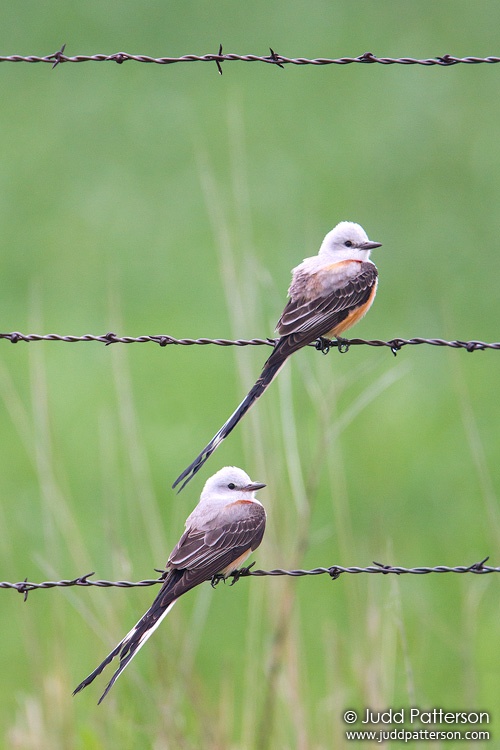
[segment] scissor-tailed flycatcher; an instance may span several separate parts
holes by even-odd
[[[265,530],[266,514],[264,507],[255,497],[255,492],[267,485],[252,481],[244,471],[236,467],[225,467],[207,480],[198,504],[186,521],[185,531],[169,557],[161,589],[150,608],[134,627],[95,670],[76,687],[74,695],[91,683],[115,657],[119,656],[120,663],[99,701],[103,700],[121,673],[171,609],[179,597],[202,582],[212,579],[219,574],[226,578],[239,567],[260,544]]]
[[[325,236],[317,256],[307,258],[292,271],[292,281],[288,291],[289,299],[276,327],[280,337],[270,356],[265,363],[260,377],[245,398],[205,448],[174,482],[173,488],[183,481],[179,491],[186,485],[274,379],[288,357],[297,350],[318,339],[338,337],[363,317],[372,305],[377,289],[378,273],[375,265],[369,259],[371,249],[380,247],[382,243],[370,241],[360,225],[350,222],[341,222]]]

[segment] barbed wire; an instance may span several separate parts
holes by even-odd
[[[126,336],[121,337],[112,332],[101,335],[86,334],[81,336],[52,334],[25,334],[18,332],[0,333],[0,339],[8,340],[14,344],[21,342],[54,341],[70,343],[94,341],[107,345],[120,343],[124,344],[153,342],[163,347],[170,345],[190,346],[197,345],[237,346],[241,347],[250,346],[274,346],[279,339],[269,338],[239,339],[219,339],[202,338],[194,339],[190,338],[178,339],[168,335],[145,335],[136,337]],[[368,340],[356,338],[329,341],[327,346],[324,342],[319,347],[318,342],[313,342],[309,345],[319,349],[326,354],[330,348],[337,348],[342,351],[346,351],[350,346],[359,346],[384,347],[389,348],[394,355],[405,346],[426,345],[464,349],[470,352],[489,349],[494,350],[500,350],[500,342],[487,342],[476,340],[465,341],[459,340],[446,340],[438,338],[424,338],[419,337],[410,339],[396,338],[388,340],[382,340],[378,339]]]
[[[467,566],[442,566],[409,568],[382,564],[374,561],[372,566],[364,567],[335,565],[328,567],[318,567],[310,570],[300,569],[291,570],[281,569],[266,570],[252,569],[255,563],[234,572],[227,577],[233,579],[231,585],[241,578],[248,577],[283,576],[298,577],[328,574],[333,581],[343,574],[388,574],[403,575],[407,574],[418,575],[451,573],[460,574],[470,573],[480,575],[495,573],[500,573],[500,567],[493,567],[484,565],[490,557],[486,557],[480,561]],[[22,594],[26,600],[28,593],[34,590],[55,588],[59,587],[64,588],[76,586],[106,588],[114,587],[123,588],[146,587],[164,583],[164,576],[157,579],[147,579],[135,582],[123,580],[118,581],[100,580],[89,580],[95,573],[91,572],[73,579],[65,579],[58,581],[47,581],[38,583],[25,581],[14,583],[4,581],[0,583],[0,589],[13,589]],[[212,585],[216,585],[224,576],[213,576]]]
[[[219,72],[222,76],[222,64],[229,62],[257,62],[274,65],[281,68],[287,65],[303,66],[308,65],[318,66],[359,64],[404,65],[411,65],[449,67],[459,64],[494,64],[500,62],[500,57],[495,56],[481,57],[470,56],[466,57],[458,57],[448,54],[431,58],[422,58],[404,57],[400,58],[384,57],[377,57],[374,53],[366,52],[356,57],[324,58],[291,58],[277,53],[270,47],[270,55],[238,54],[224,54],[221,44],[217,53],[198,55],[190,54],[177,57],[153,57],[146,55],[137,55],[125,52],[118,52],[111,54],[80,55],[70,56],[64,54],[66,43],[56,52],[45,56],[27,55],[18,55],[0,56],[0,62],[50,63],[53,68],[62,63],[107,62],[122,64],[127,61],[152,64],[169,65],[177,63],[200,62],[215,63]]]

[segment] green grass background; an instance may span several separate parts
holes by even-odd
[[[459,66],[448,69],[398,66],[286,67],[227,62],[220,78],[214,64],[150,65],[128,64],[1,65],[0,151],[1,329],[7,331],[141,335],[165,333],[178,337],[270,336],[285,302],[290,268],[316,252],[325,233],[342,218],[358,221],[384,247],[373,254],[381,275],[376,305],[353,334],[367,338],[424,337],[499,340],[500,213],[500,66]],[[180,497],[169,486],[223,422],[257,376],[268,351],[203,348],[3,343],[0,347],[0,579],[14,581],[71,578],[93,570],[102,578],[146,578],[164,564],[207,477],[224,464],[239,465],[269,486],[260,495],[268,510],[268,533],[256,557],[258,567],[368,565],[374,560],[405,566],[470,564],[488,555],[500,564],[498,353],[406,348],[395,359],[389,351],[360,347],[324,358],[310,349],[296,355],[260,402]],[[104,679],[73,700],[71,691],[147,609],[154,590],[55,590],[31,593],[26,604],[13,591],[3,591],[0,612],[0,737],[5,748],[232,748],[328,748],[345,746],[344,709],[431,707],[491,711],[493,739],[500,736],[498,685],[500,671],[498,582],[495,577],[441,576],[245,579],[233,588],[203,586],[182,600],[100,707],[95,707]],[[382,56],[498,55],[500,8],[492,2],[386,0],[261,2],[54,2],[4,3],[0,12],[1,54],[48,54],[67,42],[66,54],[129,52],[158,56],[226,52],[315,57],[353,56],[369,51]]]

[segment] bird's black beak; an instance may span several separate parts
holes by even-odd
[[[241,488],[243,490],[241,491],[251,492],[256,491],[265,487],[266,485],[267,484],[257,482],[253,482]]]
[[[359,245],[359,248],[369,250],[377,248],[382,246],[382,243],[377,242],[373,241],[366,241]]]

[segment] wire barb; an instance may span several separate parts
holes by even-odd
[[[66,44],[63,44],[59,50],[57,52],[50,56],[54,61],[52,66],[52,70],[53,69],[63,61],[62,59]]]
[[[219,46],[218,56],[213,58],[215,61],[218,69],[219,75],[223,76],[222,75],[222,71],[221,62],[224,61],[219,58],[223,58],[223,47],[221,43]]]
[[[284,66],[279,55],[270,47],[270,56],[269,54],[268,60],[274,63],[279,67],[283,69],[284,69]]]

